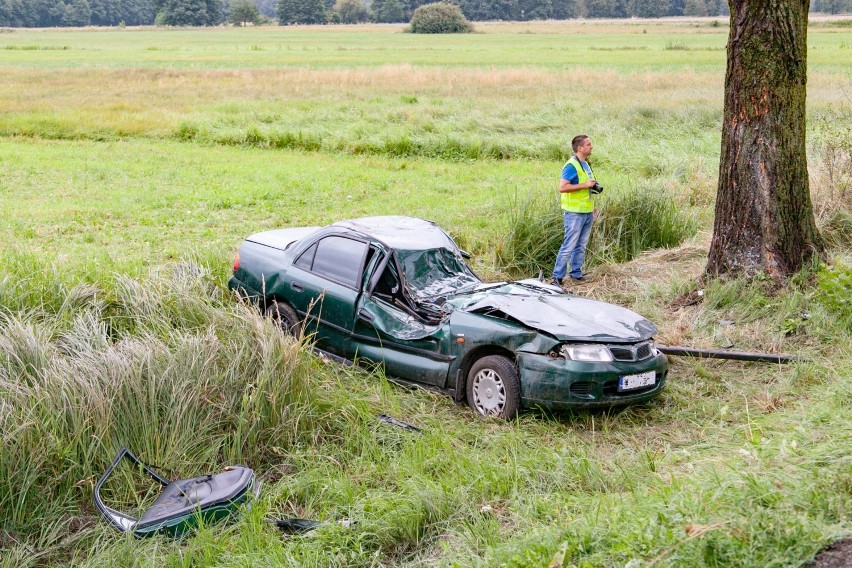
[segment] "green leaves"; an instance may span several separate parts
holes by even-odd
[[[837,261],[834,265],[824,267],[817,273],[818,285],[818,291],[814,298],[836,315],[846,328],[852,331],[852,268],[841,261]]]

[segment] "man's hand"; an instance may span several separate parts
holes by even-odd
[[[586,182],[581,183],[573,184],[568,180],[564,179],[560,179],[559,192],[562,193],[570,192],[579,191],[583,189],[588,189],[594,186],[597,180],[591,179]]]

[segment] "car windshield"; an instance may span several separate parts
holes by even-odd
[[[507,295],[518,295],[526,297],[530,295],[530,289],[537,293],[548,293],[548,291],[514,282],[502,282],[493,284],[481,286],[477,288],[466,290],[464,292],[455,294],[449,301],[450,305],[457,309],[464,309],[479,302],[485,298],[493,296],[494,294]]]
[[[403,272],[407,288],[417,302],[428,302],[440,297],[445,297],[467,289],[471,289],[481,284],[480,280],[466,265],[460,255],[446,248],[436,248],[432,249],[407,251],[398,249],[396,253]]]

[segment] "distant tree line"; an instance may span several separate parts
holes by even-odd
[[[365,21],[386,22],[408,22],[415,8],[435,0],[0,0],[0,27],[29,27],[146,25],[209,26],[231,21],[236,24],[255,23],[262,17],[273,18],[282,24],[354,23]],[[662,17],[671,16],[728,16],[728,0],[452,0],[470,21],[594,18]],[[811,0],[811,11],[834,14],[852,12],[852,0]]]
[[[447,0],[453,4],[458,5],[468,20],[475,21],[504,20],[510,21],[587,18],[653,18],[679,16],[710,16],[727,17],[729,13],[727,0]],[[277,17],[281,24],[353,23],[363,21],[388,22],[408,22],[416,8],[437,0],[277,0]],[[811,11],[831,14],[852,13],[852,0],[811,0]],[[359,18],[349,18],[346,14],[359,13]]]
[[[185,26],[203,26],[216,25],[225,21],[230,11],[230,6],[227,0],[0,0],[0,26],[9,27],[35,27],[149,25],[153,24]]]
[[[509,20],[514,21],[525,20],[592,18],[611,18],[683,16],[724,16],[728,14],[727,0],[451,0],[451,3],[458,5],[469,21]],[[416,8],[436,0],[372,0],[368,5],[362,0],[278,0],[277,14],[280,24],[312,24],[330,22],[353,23],[357,21],[394,22],[408,22]],[[352,4],[358,4],[364,8],[362,19],[353,20],[344,17],[347,12],[340,9]],[[851,4],[852,0],[836,0]]]
[[[0,26],[11,27],[41,27],[94,25],[99,26],[115,26],[123,23],[127,25],[138,25],[153,24],[157,9],[154,0],[0,0]]]

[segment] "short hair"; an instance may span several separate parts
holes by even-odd
[[[583,144],[585,140],[589,138],[588,135],[582,134],[584,135],[578,135],[573,138],[571,143],[572,151],[576,153],[577,149]]]

